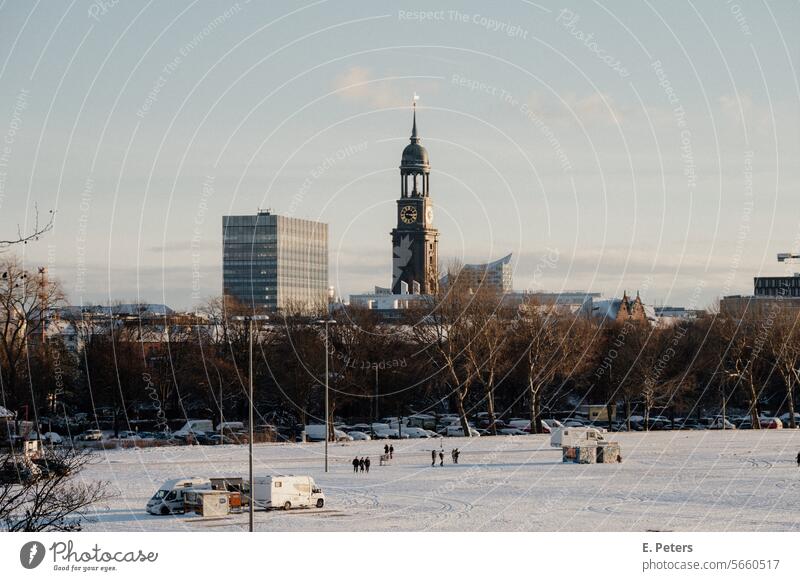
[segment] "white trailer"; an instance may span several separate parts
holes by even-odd
[[[324,492],[315,484],[313,477],[307,476],[282,475],[276,476],[255,477],[253,498],[255,507],[264,509],[279,508],[286,510],[293,508],[323,508],[325,500]]]
[[[587,427],[563,427],[553,429],[551,433],[550,445],[557,448],[568,447],[597,445],[605,440],[601,431],[595,428]]]

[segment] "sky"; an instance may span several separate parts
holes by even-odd
[[[800,251],[800,81],[800,5],[796,2],[677,1],[607,2],[337,2],[117,1],[0,1],[0,240],[30,228],[35,215],[56,211],[53,231],[16,252],[29,268],[44,266],[63,282],[71,304],[147,301],[187,310],[220,293],[222,215],[254,213],[258,209],[329,223],[330,281],[341,297],[390,284],[400,155],[410,135],[412,95],[418,94],[418,128],[432,164],[430,184],[442,262],[481,262],[513,253],[514,287],[520,290],[585,290],[611,297],[639,291],[647,304],[707,307],[723,295],[752,293],[753,276],[790,274],[800,266],[776,263],[776,252]]]

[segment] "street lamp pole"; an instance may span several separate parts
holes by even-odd
[[[269,317],[265,315],[253,315],[251,316],[239,316],[233,317],[233,320],[243,321],[247,322],[249,341],[249,355],[248,362],[249,372],[248,393],[249,391],[248,422],[248,456],[249,478],[249,532],[254,532],[254,500],[253,496],[254,490],[253,463],[254,416],[253,381],[253,345],[254,321],[259,320],[269,320]]]
[[[325,428],[326,432],[325,445],[325,464],[324,471],[328,473],[328,441],[330,436],[329,415],[329,344],[329,320],[325,322]]]
[[[325,458],[325,464],[324,469],[327,474],[328,470],[328,442],[330,435],[329,398],[329,325],[338,323],[334,319],[330,319],[330,314],[328,319],[315,321],[315,324],[324,324],[325,332],[325,393],[324,397],[325,429],[326,433],[324,454]]]
[[[249,427],[248,443],[249,449],[249,485],[250,489],[249,516],[249,532],[254,532],[254,494],[253,459],[253,438],[254,432],[253,425],[254,417],[253,410],[254,406],[253,399],[253,318],[248,318],[249,342],[249,419],[248,423]]]

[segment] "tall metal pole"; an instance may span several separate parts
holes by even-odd
[[[328,473],[328,442],[330,434],[329,417],[329,363],[328,365],[329,348],[328,344],[329,338],[329,322],[326,320],[325,327],[325,427],[326,431],[325,446],[325,472]]]
[[[253,407],[253,321],[251,317],[249,320],[249,435],[248,439],[249,451],[249,485],[250,489],[249,510],[249,532],[254,532],[254,489],[253,466]]]

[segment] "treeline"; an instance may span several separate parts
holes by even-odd
[[[800,340],[796,312],[776,305],[759,313],[712,314],[658,328],[646,322],[598,320],[553,305],[530,302],[511,306],[487,289],[472,290],[452,272],[450,286],[426,302],[406,311],[404,320],[385,323],[370,310],[343,308],[327,313],[284,312],[254,323],[254,401],[258,422],[283,426],[324,421],[325,335],[328,329],[328,373],[331,417],[363,421],[418,412],[456,411],[464,424],[478,411],[487,411],[490,417],[530,416],[535,432],[540,430],[540,420],[557,410],[571,410],[582,404],[600,404],[642,415],[691,416],[737,410],[756,419],[762,411],[794,413],[794,392],[800,360]],[[0,396],[0,405],[32,418],[73,416],[80,412],[111,419],[116,429],[128,429],[132,419],[148,420],[160,427],[187,418],[241,420],[247,417],[249,335],[246,309],[222,299],[209,300],[201,316],[83,319],[75,322],[78,335],[71,350],[61,340],[42,340],[42,311],[51,322],[51,311],[66,301],[58,283],[25,271],[12,257],[0,265]]]

